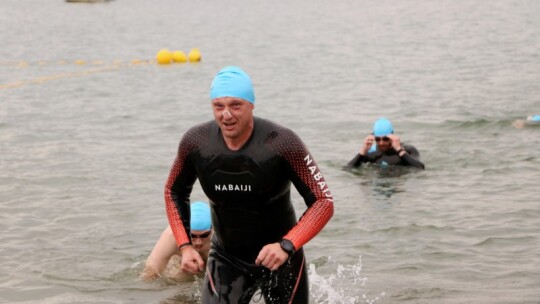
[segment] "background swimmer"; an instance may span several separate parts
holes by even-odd
[[[348,163],[347,167],[360,167],[362,163],[375,163],[382,166],[395,165],[410,166],[422,169],[426,168],[420,160],[420,154],[415,147],[411,145],[406,145],[401,143],[400,137],[394,134],[394,129],[392,124],[387,118],[381,118],[374,122],[373,133],[367,136],[364,141],[359,153]]]
[[[534,115],[528,116],[526,120],[517,120],[512,123],[513,126],[519,129],[520,129],[526,126],[540,126],[540,114],[536,114]]]
[[[178,281],[189,281],[194,279],[194,274],[182,272],[180,268],[182,256],[178,248],[170,226],[168,226],[164,231],[147,259],[142,273],[140,277],[144,280],[148,281],[153,280],[161,276]],[[210,208],[206,202],[195,202],[190,205],[191,213],[191,217],[190,221],[192,244],[194,248],[201,256],[206,264],[210,247],[211,234],[212,236]]]

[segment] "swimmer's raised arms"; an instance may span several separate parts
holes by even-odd
[[[418,151],[414,146],[403,144],[399,136],[394,133],[394,128],[390,120],[383,117],[376,120],[374,124],[372,133],[366,136],[358,154],[347,164],[347,168],[354,168],[359,167],[364,163],[369,163],[376,164],[382,167],[397,165],[415,167],[423,170],[425,166],[420,160],[420,155]]]

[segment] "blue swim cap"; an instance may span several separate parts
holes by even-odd
[[[540,122],[540,114],[536,114],[538,115],[533,115],[528,118],[529,121]]]
[[[207,203],[198,201],[191,204],[191,215],[190,226],[191,230],[207,230],[211,229],[211,220],[210,209]]]
[[[212,83],[210,97],[213,99],[223,97],[235,97],[243,99],[253,103],[255,102],[255,97],[252,82],[248,74],[238,67],[232,66],[228,66],[221,70],[215,77]]]
[[[388,119],[384,118],[380,118],[374,123],[373,128],[373,135],[376,136],[384,136],[390,134],[394,132],[392,124]]]

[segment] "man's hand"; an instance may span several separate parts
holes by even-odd
[[[289,257],[288,253],[284,251],[281,247],[279,243],[274,243],[266,245],[262,248],[255,262],[255,264],[264,266],[272,271],[276,270],[283,264],[287,261]]]
[[[180,249],[182,258],[181,261],[181,271],[187,273],[196,274],[204,270],[204,262],[202,258],[198,252],[191,245],[187,245]]]
[[[368,152],[371,148],[374,142],[375,137],[372,135],[368,135],[364,140],[363,145],[360,151],[360,154],[364,156],[367,155]]]
[[[398,136],[394,134],[390,134],[386,136],[389,138],[390,138],[393,149],[397,151],[402,148],[402,144],[401,144],[399,136]]]

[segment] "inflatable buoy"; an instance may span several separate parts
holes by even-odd
[[[172,53],[172,58],[174,62],[184,63],[188,61],[188,58],[184,52],[180,51],[176,51]]]
[[[197,62],[201,61],[201,54],[198,48],[194,48],[189,52],[188,57],[190,62]]]
[[[162,49],[157,53],[156,57],[158,64],[170,64],[172,60],[172,53],[167,49]]]

